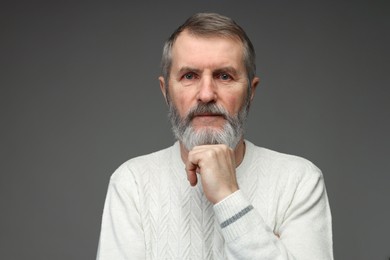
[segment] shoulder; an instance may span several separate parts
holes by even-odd
[[[138,176],[148,173],[156,171],[161,171],[167,164],[172,159],[176,144],[172,146],[152,153],[132,158],[125,162],[117,168],[111,177],[111,182],[119,181],[119,182],[125,179],[134,178],[136,174]]]
[[[271,175],[277,179],[282,178],[286,180],[290,179],[290,181],[299,182],[303,181],[306,179],[322,179],[322,172],[317,166],[307,159],[302,157],[285,153],[279,152],[269,149],[257,146],[249,142],[248,143],[248,148],[251,149],[251,164],[256,167],[260,167],[267,175]]]

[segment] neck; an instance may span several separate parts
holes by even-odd
[[[240,165],[243,160],[245,153],[245,143],[243,139],[243,137],[239,142],[234,150],[236,166],[237,167]],[[186,149],[184,145],[180,142],[180,149],[182,161],[185,163],[187,160],[189,151]]]

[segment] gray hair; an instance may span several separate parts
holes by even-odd
[[[252,44],[249,38],[243,29],[234,21],[230,18],[214,13],[198,13],[187,19],[182,25],[177,28],[164,45],[161,63],[161,73],[168,85],[169,80],[169,76],[172,64],[172,47],[179,34],[185,30],[189,31],[192,35],[208,37],[214,36],[221,37],[225,37],[233,39],[238,39],[242,42],[244,51],[243,52],[243,59],[249,81],[249,85],[255,76],[256,67],[255,60],[255,52]]]

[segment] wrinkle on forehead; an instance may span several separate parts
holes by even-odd
[[[190,67],[196,69],[200,69],[209,68],[218,69],[231,67],[238,71],[245,71],[243,56],[243,45],[239,40],[226,37],[211,36],[209,37],[197,37],[183,31],[176,40],[172,50],[172,69],[176,70],[176,71],[184,67]]]

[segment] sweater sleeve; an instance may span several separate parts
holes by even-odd
[[[293,198],[287,209],[284,213],[282,223],[279,230],[279,234],[275,235],[273,230],[265,222],[257,210],[252,206],[241,190],[234,193],[214,206],[215,213],[220,224],[226,243],[226,251],[229,259],[243,259],[302,260],[333,260],[331,220],[330,211],[323,178],[321,172],[316,172],[308,178],[302,181],[297,187]]]
[[[102,219],[102,223],[98,249],[97,256],[97,260],[108,260],[141,259],[145,259],[145,247],[144,236],[138,206],[139,197],[134,180],[129,177],[129,171],[124,164],[111,177],[104,207]]]

